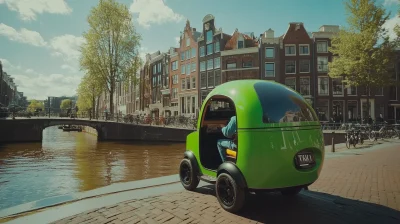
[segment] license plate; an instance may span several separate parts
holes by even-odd
[[[312,153],[308,152],[304,152],[296,155],[297,165],[302,168],[308,167],[314,165],[315,163],[314,155]]]

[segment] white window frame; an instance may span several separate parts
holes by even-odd
[[[378,88],[382,91],[378,94],[375,94],[375,96],[384,96],[384,88],[382,87]]]
[[[197,67],[196,62],[192,62],[191,65],[191,72],[195,72],[196,70],[196,65]]]
[[[191,78],[191,87],[192,89],[196,89],[197,87],[196,82],[196,78],[197,77],[193,76]]]
[[[310,55],[310,45],[308,44],[299,44],[299,55]],[[302,48],[300,47],[304,47],[305,45],[308,49],[308,53],[306,54],[302,53],[300,49]]]
[[[214,57],[214,69],[220,68],[221,66],[221,58],[220,57],[216,57],[215,59]],[[220,60],[219,61],[219,63],[216,63],[216,59]]]
[[[343,97],[344,95],[345,90],[343,82],[344,79],[341,77],[333,79],[332,80],[331,84],[332,86],[332,96],[335,97]],[[334,87],[333,89],[334,85],[334,80],[336,79],[341,79],[342,83],[341,81],[342,91],[342,93],[338,95],[334,93]]]
[[[208,59],[206,65],[206,69],[207,71],[215,69],[214,68],[214,59],[212,58],[210,59]],[[210,63],[208,62],[213,62],[211,63],[212,65],[210,68],[209,65]]]
[[[296,60],[292,59],[294,60],[285,60],[284,62],[285,74],[296,74],[297,69],[296,68],[297,63]],[[294,62],[294,66],[295,70],[294,68],[294,73],[287,73],[286,70],[286,61],[294,61],[295,63]]]
[[[190,46],[190,38],[188,36],[186,39],[186,47]]]
[[[317,46],[317,53],[328,53],[328,41],[324,40],[325,41],[320,40],[322,41],[317,41],[316,48]],[[319,51],[318,44],[320,44],[321,43],[325,43],[326,45],[326,51]]]
[[[204,57],[206,53],[205,52],[206,49],[205,46],[201,46],[199,49],[199,57]]]
[[[275,48],[273,47],[265,47],[265,53],[264,51],[265,55],[265,58],[267,58],[271,59],[275,58]],[[267,49],[271,49],[273,54],[273,56],[271,57],[267,57]]]
[[[303,79],[308,79],[308,88],[309,94],[307,95],[302,95],[305,96],[310,96],[311,94],[311,77],[309,76],[300,76],[299,79],[299,91],[297,91],[301,94],[302,94],[301,91],[302,84],[301,81]]]
[[[200,65],[200,72],[206,71],[207,70],[206,67],[207,69],[206,62],[207,61],[201,61],[199,67]],[[202,63],[204,65],[204,69],[202,69]]]
[[[311,60],[307,59],[299,59],[299,73],[306,74],[310,73],[311,71]],[[301,63],[300,62],[303,61],[308,61],[309,62],[308,66],[309,64],[308,68],[308,72],[302,72],[301,69]]]
[[[347,87],[346,89],[347,91],[347,95],[350,96],[357,96],[357,92],[358,90],[356,86],[354,86],[355,90],[356,90],[354,95],[352,94],[351,93],[351,87]],[[349,92],[350,90],[350,94]]]
[[[297,90],[297,85],[296,81],[297,83],[296,77],[288,77],[286,78],[285,79],[285,86],[289,87],[289,88],[291,87],[287,86],[286,81],[289,80],[294,80],[294,87],[296,87],[292,90],[297,91],[296,88]]]
[[[328,70],[329,57],[327,56],[318,56],[317,59],[317,71],[320,73],[327,73],[329,69]],[[318,58],[324,58],[328,59],[325,61],[327,62],[326,67],[326,71],[324,70],[322,70],[322,66],[320,71],[320,66]]]
[[[330,87],[329,82],[329,77],[327,76],[320,76],[319,78],[318,76],[318,81],[317,85],[318,95],[323,96],[329,96]],[[327,86],[327,90],[326,92],[328,93],[321,94],[320,87],[320,80],[322,79],[327,79],[328,81]]]
[[[296,44],[285,44],[284,48],[285,56],[296,56],[297,54]],[[286,47],[294,47],[294,54],[287,54],[286,51]]]
[[[269,78],[275,77],[276,71],[275,73],[276,69],[275,62],[265,62],[264,73],[264,77]],[[266,66],[267,67],[266,65],[268,64],[273,64],[273,70],[274,68],[273,72],[273,75],[271,76],[267,76]]]

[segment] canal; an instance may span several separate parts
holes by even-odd
[[[0,210],[6,208],[48,197],[90,190],[109,185],[113,183],[131,181],[164,176],[178,173],[178,167],[184,151],[184,144],[170,143],[145,143],[123,142],[97,142],[97,136],[82,132],[64,132],[56,127],[50,127],[43,130],[43,143],[24,143],[0,145]]]

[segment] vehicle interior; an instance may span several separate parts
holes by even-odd
[[[217,146],[217,141],[220,139],[229,139],[223,135],[221,129],[221,125],[226,125],[230,122],[231,117],[236,115],[235,107],[232,100],[227,97],[223,96],[214,96],[207,102],[203,113],[201,119],[201,126],[199,136],[200,137],[199,144],[200,161],[205,168],[212,170],[216,170],[222,162]],[[236,153],[237,149],[228,150],[227,156],[227,160],[234,162],[236,162]]]

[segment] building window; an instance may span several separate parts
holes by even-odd
[[[153,74],[156,74],[157,72],[157,65],[153,65]]]
[[[347,95],[354,95],[352,96],[357,95],[357,87],[353,86],[349,87],[347,89]]]
[[[195,113],[196,99],[196,97],[192,97],[192,113]]]
[[[218,58],[214,58],[214,68],[220,68],[220,57],[216,57]]]
[[[199,56],[201,57],[205,56],[205,47],[203,46],[201,46],[199,52]]]
[[[205,71],[206,69],[206,65],[205,64],[206,62],[205,61],[201,61],[200,64],[200,71]]]
[[[238,43],[238,49],[244,48],[244,41],[243,40],[239,40]]]
[[[336,123],[342,123],[344,120],[344,101],[332,101],[332,110],[333,110],[332,114],[332,118],[335,122]]]
[[[309,45],[307,44],[300,44],[299,47],[299,55],[308,55],[310,54],[309,49]]]
[[[190,46],[190,38],[186,38],[186,45],[187,47]]]
[[[287,56],[291,56],[296,55],[296,45],[285,45],[285,55]]]
[[[212,30],[210,30],[206,32],[206,43],[210,43],[213,42],[213,35]]]
[[[220,52],[220,42],[219,41],[215,43],[215,53]]]
[[[251,59],[246,59],[248,60],[243,60],[242,68],[249,68],[253,67],[253,63]]]
[[[195,72],[196,70],[196,62],[192,62],[191,65],[191,72]]]
[[[329,78],[327,77],[319,77],[318,80],[318,94],[321,95],[329,95]]]
[[[161,63],[158,63],[157,66],[157,71],[158,73],[161,72]]]
[[[186,64],[186,74],[189,75],[190,75],[191,71],[191,63],[187,63],[189,64]]]
[[[184,90],[186,85],[186,79],[184,78],[182,79],[181,80],[181,90]]]
[[[197,88],[196,87],[196,77],[192,77],[192,84],[191,84],[193,89]]]
[[[207,77],[205,72],[204,72],[200,74],[200,82],[201,88],[206,88],[207,86]]]
[[[329,117],[329,101],[327,100],[317,100],[316,105],[316,112],[320,121],[328,121]]]
[[[286,60],[285,63],[285,74],[295,74],[296,72],[296,61],[292,60]]]
[[[213,54],[213,44],[208,44],[207,47],[207,55],[209,55]]]
[[[173,75],[173,81],[172,79],[173,84],[178,84],[178,75]]]
[[[191,56],[192,58],[196,57],[196,48],[192,48],[191,51]]]
[[[265,48],[265,58],[274,58],[275,56],[274,52],[274,48]]]
[[[328,45],[327,41],[317,41],[317,52],[320,53],[327,53],[328,51]]]
[[[300,94],[304,96],[307,96],[311,95],[310,92],[310,78],[308,77],[300,77]]]
[[[358,117],[358,102],[356,101],[349,101],[347,102],[347,106],[348,112],[347,110],[348,116],[348,121],[355,121]]]
[[[221,84],[221,70],[216,70],[214,71],[215,75],[215,86],[217,86]]]
[[[190,81],[191,81],[189,77],[187,78],[186,79],[186,90],[190,90]]]
[[[190,50],[188,50],[184,53],[186,53],[186,59],[190,59]]]
[[[172,64],[172,70],[174,71],[178,69],[178,61],[173,61]]]
[[[178,89],[177,88],[173,88],[172,91],[172,97],[173,99],[177,99],[178,97]]]
[[[317,58],[318,72],[327,72],[328,70],[328,57],[326,56],[320,56],[318,57]]]
[[[310,71],[310,60],[301,60],[299,61],[300,65],[300,73],[309,73]]]
[[[181,65],[181,74],[185,74],[185,70],[186,66],[185,65]]]
[[[389,89],[389,100],[394,101],[398,100],[397,99],[397,87],[395,86],[390,86]]]
[[[344,94],[344,87],[342,82],[342,78],[334,78],[336,79],[332,79],[332,85],[333,95],[336,96],[343,96]]]
[[[375,91],[375,95],[378,96],[383,96],[384,95],[383,92],[383,87],[374,88],[377,89]]]
[[[212,70],[214,68],[213,65],[213,59],[209,59],[208,61],[207,59],[207,70]]]
[[[185,59],[185,52],[181,52],[181,61],[184,61]]]
[[[296,90],[296,78],[286,78],[285,81],[285,85],[293,89],[294,90]]]
[[[214,87],[214,75],[212,71],[208,71],[207,82],[208,86],[207,84],[207,87],[211,88],[209,87]]]
[[[267,63],[265,63],[265,77],[275,77],[275,63],[269,62]]]
[[[230,62],[226,64],[226,69],[235,69],[237,67],[236,62]]]

